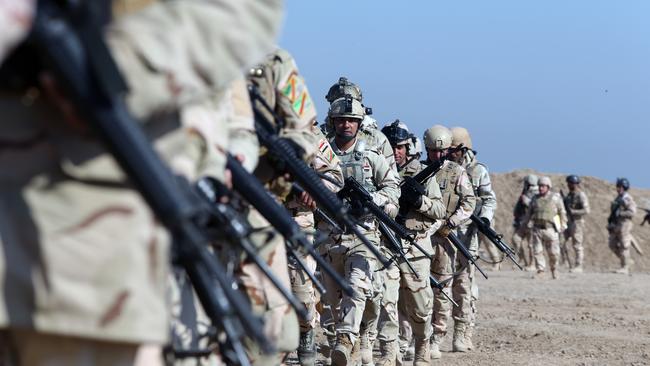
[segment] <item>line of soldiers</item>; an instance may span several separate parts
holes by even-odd
[[[582,273],[584,269],[584,252],[585,218],[590,212],[589,198],[581,188],[581,178],[576,175],[567,175],[566,180],[569,191],[566,196],[561,189],[559,193],[551,192],[552,184],[551,180],[548,176],[539,177],[532,174],[524,177],[522,193],[516,203],[513,212],[514,219],[513,224],[515,229],[512,238],[515,250],[526,266],[526,270],[536,272],[535,277],[543,277],[545,266],[544,247],[548,253],[550,270],[553,280],[559,277],[558,267],[561,260],[568,263],[570,273]],[[630,246],[642,253],[631,233],[633,224],[632,219],[636,212],[636,203],[628,192],[630,185],[627,178],[617,178],[616,183],[617,196],[611,204],[610,214],[608,218],[607,229],[609,233],[609,247],[620,260],[621,267],[614,272],[628,275],[631,263]],[[570,260],[567,245],[572,245],[575,259]],[[524,245],[524,241],[528,241],[528,246]]]

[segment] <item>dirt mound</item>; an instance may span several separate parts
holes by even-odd
[[[596,271],[606,271],[616,268],[619,264],[618,260],[609,249],[607,244],[608,234],[606,228],[611,202],[616,196],[614,184],[595,177],[583,176],[582,181],[582,186],[590,201],[591,213],[585,220],[585,262],[587,270]],[[565,194],[568,190],[565,181],[566,175],[543,173],[530,170],[518,170],[513,172],[491,174],[492,183],[498,199],[498,208],[495,219],[495,224],[497,231],[504,234],[504,238],[510,245],[513,231],[512,222],[512,210],[521,192],[523,177],[529,174],[548,175],[553,181],[553,191],[564,190]],[[630,192],[639,207],[634,223],[633,234],[645,252],[645,256],[639,256],[632,248],[632,257],[635,263],[632,270],[650,272],[650,225],[639,226],[646,212],[641,209],[650,207],[650,190],[631,188]],[[573,250],[569,249],[571,259]]]

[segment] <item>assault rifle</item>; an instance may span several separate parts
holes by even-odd
[[[444,163],[444,160],[440,160],[435,163],[431,163],[425,168],[413,177],[405,177],[405,178],[402,184],[402,192],[408,189],[415,190],[421,194],[425,193],[425,190],[423,186],[424,182],[439,171]],[[464,257],[487,279],[488,277],[483,270],[479,267],[471,254],[466,247],[455,234],[450,232],[447,237],[457,250],[461,252]],[[397,218],[398,222],[403,223],[406,221],[406,216],[411,208],[408,203],[400,202],[400,209]]]
[[[30,70],[27,77],[41,70],[50,72],[81,115],[93,128],[160,221],[171,233],[178,264],[184,269],[208,317],[218,331],[218,336],[213,337],[225,362],[231,365],[250,365],[242,342],[245,337],[253,338],[266,353],[274,351],[264,334],[261,319],[254,315],[247,301],[239,291],[233,288],[235,281],[212,256],[207,247],[210,239],[206,234],[205,223],[212,214],[211,210],[185,179],[178,179],[162,161],[122,100],[127,88],[103,39],[95,2],[41,0],[38,5],[31,33],[21,48],[24,52],[35,52],[33,59],[41,62],[38,70]]]
[[[249,94],[254,105],[255,125],[257,135],[260,142],[274,159],[282,162],[282,169],[286,170],[329,216],[345,227],[346,231],[351,232],[360,239],[365,246],[373,253],[384,266],[388,265],[388,261],[362,233],[357,227],[358,220],[351,216],[343,202],[331,190],[327,189],[313,169],[305,163],[294,145],[289,141],[278,136],[278,128],[256,107],[256,101],[272,115],[280,129],[285,123],[274,111],[260,94],[255,85],[250,85]]]
[[[650,209],[643,209],[646,213],[642,222],[641,225],[642,227],[646,222],[650,222]]]
[[[480,232],[484,235],[505,255],[521,270],[524,268],[519,264],[515,258],[515,253],[511,247],[510,247],[502,240],[503,236],[495,231],[489,224],[474,214],[470,215],[470,219],[475,225],[479,232]]]
[[[334,280],[347,294],[352,295],[352,288],[321,256],[314,248],[286,208],[277,203],[271,195],[255,177],[244,169],[239,162],[232,155],[228,155],[227,160],[227,167],[231,172],[232,176],[233,188],[248,202],[259,211],[262,216],[284,237],[294,250],[301,249],[305,251],[314,258],[320,268]]]

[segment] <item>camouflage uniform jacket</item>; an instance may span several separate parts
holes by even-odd
[[[590,213],[590,207],[588,198],[584,191],[580,190],[569,192],[565,198],[565,202],[567,206],[570,210],[570,212],[567,212],[569,221],[580,221],[584,219],[584,216]]]
[[[496,195],[491,185],[491,181],[487,167],[483,164],[477,161],[474,153],[470,150],[465,155],[463,165],[467,171],[472,184],[477,201],[476,208],[477,216],[481,218],[485,218],[492,222],[497,206],[497,202]]]
[[[519,227],[528,213],[532,199],[539,191],[537,186],[528,186],[523,193],[519,198],[516,203],[513,210],[514,224],[515,227]]]
[[[446,221],[453,227],[458,227],[465,223],[474,211],[476,203],[476,199],[470,179],[466,172],[465,168],[450,160],[445,160],[441,168],[435,175],[442,193],[443,202],[447,208]]]
[[[362,180],[357,179],[359,183],[368,188],[373,198],[373,202],[380,207],[391,205],[397,206],[399,195],[399,177],[395,171],[391,169],[385,157],[378,151],[371,147],[364,148],[362,152],[355,151],[356,148],[361,146],[359,137],[355,142],[347,151],[340,150],[333,137],[329,141],[337,156],[341,159],[342,163],[343,176],[347,177],[353,174],[352,170],[347,168],[344,160],[352,158],[349,155],[359,153],[363,154],[363,161],[362,172],[363,176]]]
[[[611,210],[614,214],[615,222],[616,224],[620,224],[627,220],[631,220],[636,213],[637,208],[634,200],[628,192],[624,192],[624,193],[617,196],[611,205]]]

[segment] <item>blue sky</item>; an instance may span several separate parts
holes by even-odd
[[[556,0],[534,1],[511,0],[439,1],[320,1],[288,0],[286,18],[279,45],[292,52],[315,100],[321,120],[328,110],[324,95],[339,76],[345,76],[362,87],[365,104],[373,109],[380,126],[400,118],[419,136],[431,125],[462,126],[469,129],[480,158],[496,173],[521,168],[531,168],[543,171],[596,176],[613,182],[617,176],[627,176],[633,185],[650,188],[650,175],[645,158],[650,157],[647,144],[650,133],[650,0]]]

